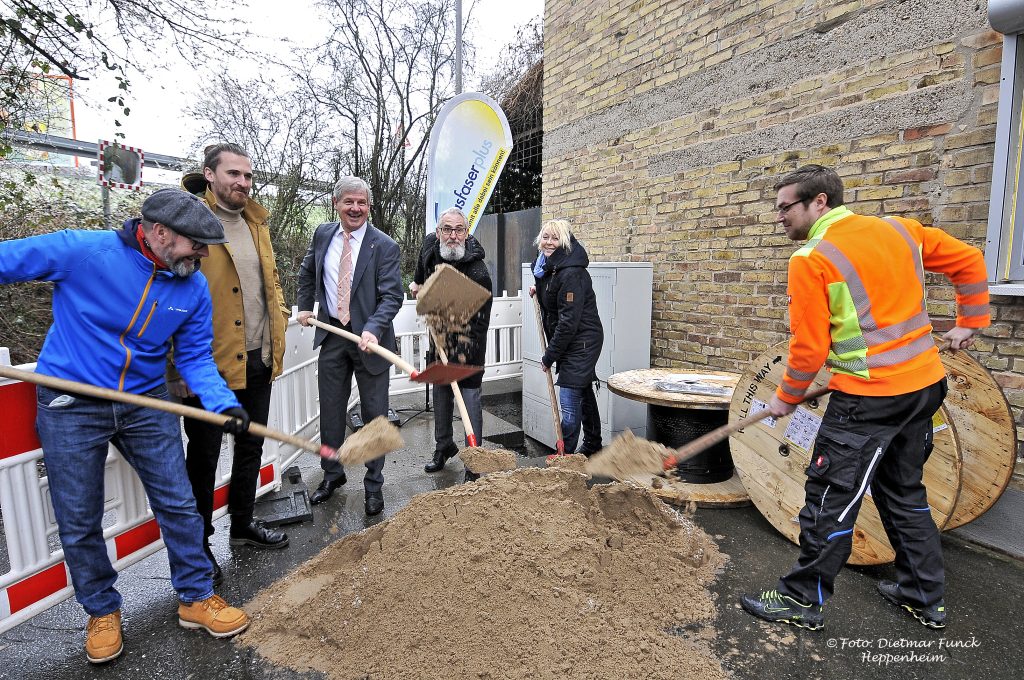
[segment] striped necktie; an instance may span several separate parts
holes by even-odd
[[[351,285],[354,267],[352,255],[351,236],[343,230],[342,234],[344,242],[339,268],[338,281],[338,319],[343,325],[347,325],[351,319],[350,308]]]

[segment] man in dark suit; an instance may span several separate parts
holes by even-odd
[[[397,349],[393,320],[403,302],[400,272],[400,250],[395,241],[367,222],[372,197],[370,188],[362,179],[350,176],[340,179],[334,187],[333,202],[340,222],[324,223],[317,228],[300,268],[298,296],[298,321],[308,327],[315,301],[319,306],[318,320],[360,335],[359,345],[318,328],[314,337],[314,347],[320,346],[318,380],[321,409],[321,441],[328,446],[339,448],[345,440],[347,406],[354,373],[359,391],[362,417],[365,423],[388,412],[389,362],[367,350],[367,342],[373,342],[393,351]],[[384,507],[382,492],[384,456],[367,463],[364,479],[366,515],[379,515]],[[324,478],[309,500],[314,504],[326,501],[347,479],[343,466],[339,462],[321,459]]]

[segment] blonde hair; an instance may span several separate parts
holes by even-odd
[[[547,230],[553,231],[557,234],[560,248],[564,248],[568,253],[571,249],[571,238],[570,224],[568,220],[560,219],[552,219],[543,223],[534,242],[540,252],[540,244],[543,233]]]

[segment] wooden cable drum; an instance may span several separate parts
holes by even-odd
[[[959,527],[981,516],[997,501],[1011,479],[1015,460],[1016,430],[1009,404],[990,373],[966,351],[941,353],[950,391],[933,419],[934,449],[923,471],[932,516],[940,531]],[[734,463],[752,502],[774,527],[796,544],[799,538],[798,515],[804,504],[804,484],[813,440],[829,400],[828,396],[801,405],[793,415],[774,421],[769,418],[730,436],[730,445]],[[784,341],[756,359],[741,376],[731,402],[729,422],[736,421],[756,411],[770,400],[784,372],[788,346]],[[890,563],[895,557],[868,490],[855,526],[850,564],[865,565]],[[831,374],[822,369],[811,388],[827,385]]]

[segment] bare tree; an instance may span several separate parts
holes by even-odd
[[[308,244],[310,227],[329,214],[331,184],[323,179],[330,176],[334,146],[317,103],[301,92],[280,90],[275,84],[264,80],[238,81],[225,74],[214,77],[202,100],[191,111],[191,116],[204,123],[205,133],[201,144],[225,141],[237,143],[248,151],[256,173],[252,196],[270,210],[270,228],[286,301],[293,302],[298,269]]]
[[[206,48],[223,48],[225,35],[217,27],[222,24],[200,5],[179,0],[0,0],[0,131],[7,127],[20,127],[27,121],[40,120],[31,108],[41,86],[51,75],[60,74],[74,80],[86,80],[99,72],[109,71],[115,74],[117,89],[108,100],[119,107],[121,116],[131,113],[126,97],[130,87],[129,74],[137,67],[136,56],[145,54],[150,61],[157,50],[143,49],[157,44],[171,46],[191,59]],[[0,157],[10,151],[10,146],[0,146]]]
[[[543,27],[541,16],[518,28],[516,39],[503,49],[497,66],[482,78],[482,89],[499,102],[508,119],[514,142],[512,153],[496,185],[487,212],[507,212],[541,206],[542,196],[543,96]]]
[[[524,88],[522,80],[543,61],[543,17],[537,16],[517,29],[516,38],[510,43],[504,46],[496,66],[481,78],[481,90],[500,102],[504,102],[510,97],[523,97],[531,94],[528,88]],[[543,102],[535,101],[530,103],[534,107],[541,107]],[[527,104],[517,100],[510,104]]]
[[[454,3],[450,0],[324,0],[321,4],[335,28],[326,44],[309,51],[295,76],[305,84],[308,94],[329,111],[338,129],[338,173],[350,173],[366,179],[373,193],[372,222],[416,252],[424,223],[425,152],[431,127],[442,104],[454,92]]]

